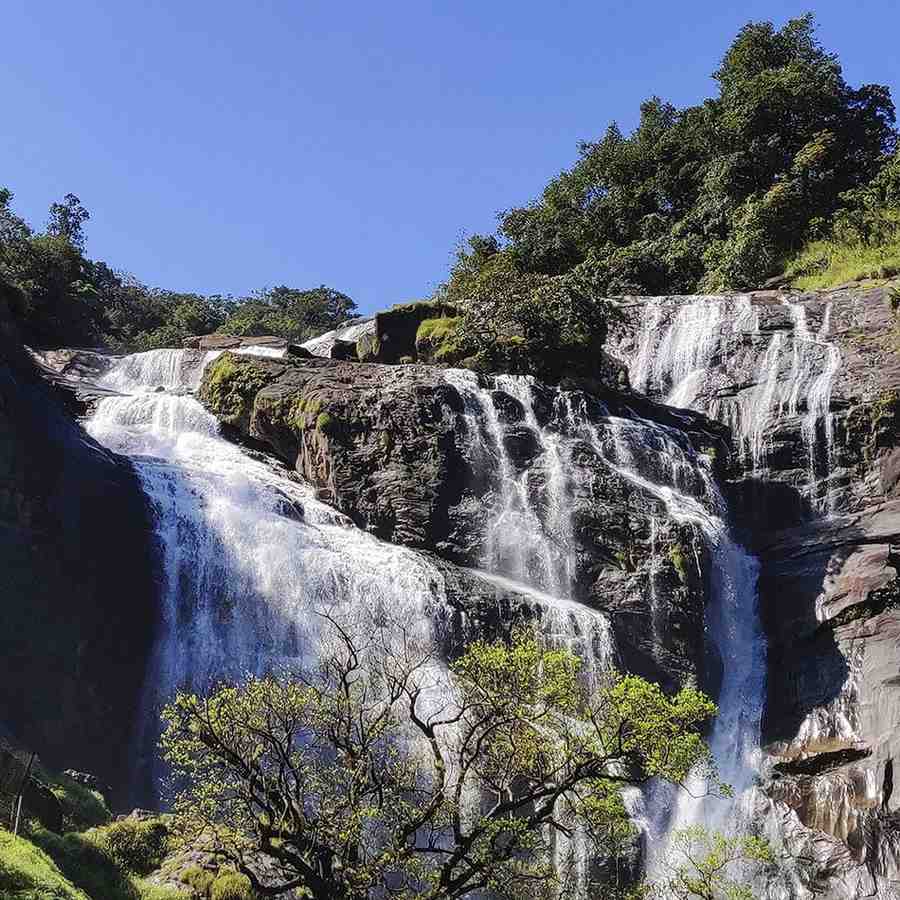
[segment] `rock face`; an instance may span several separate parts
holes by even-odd
[[[0,319],[0,503],[0,569],[4,573],[0,649],[4,675],[0,682],[0,717],[25,745],[37,750],[52,767],[67,764],[102,770],[121,792],[126,787],[129,763],[127,750],[155,621],[155,558],[145,498],[129,465],[88,438],[40,376],[9,326]]]
[[[457,564],[483,567],[515,581],[605,610],[611,617],[622,665],[674,687],[690,672],[715,681],[718,665],[704,658],[702,619],[709,586],[704,563],[706,549],[696,530],[675,520],[663,501],[636,481],[623,467],[666,468],[660,461],[670,451],[684,456],[686,469],[710,465],[702,450],[725,459],[725,430],[697,415],[608,391],[600,398],[578,392],[563,392],[521,379],[495,379],[415,365],[392,366],[324,360],[275,360],[225,354],[207,368],[199,396],[243,440],[265,446],[291,465],[316,487],[322,498],[383,539],[434,552]],[[621,436],[629,422],[636,430],[634,436]],[[630,462],[620,464],[627,443]]]
[[[691,406],[731,425],[742,470],[732,479],[733,510],[761,561],[759,605],[768,639],[767,702],[762,735],[768,755],[764,783],[771,819],[778,822],[792,856],[811,860],[798,879],[810,891],[815,883],[827,897],[900,896],[900,835],[892,774],[900,749],[900,586],[898,580],[900,411],[900,333],[891,292],[876,288],[801,295],[770,292],[722,297],[637,299],[632,309],[635,327],[621,339],[618,351],[630,363],[632,386],[677,405]]]

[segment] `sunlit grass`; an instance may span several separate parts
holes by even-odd
[[[810,290],[831,288],[852,281],[864,281],[879,282],[900,276],[900,227],[892,237],[881,244],[845,243],[829,240],[823,240],[810,243],[788,262],[784,273],[789,276],[793,287],[803,290]]]

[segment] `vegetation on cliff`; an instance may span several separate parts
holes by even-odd
[[[24,834],[17,837],[0,828],[0,896],[25,900],[185,900],[189,895],[177,889],[157,886],[145,880],[145,876],[159,868],[168,852],[171,832],[164,818],[139,819],[130,817],[104,826],[58,835],[33,822],[27,824]]]
[[[680,109],[656,96],[642,104],[639,126],[627,136],[613,123],[599,140],[582,143],[577,163],[552,180],[534,203],[502,213],[497,235],[473,237],[459,255],[443,294],[458,303],[477,296],[478,281],[499,272],[507,290],[533,299],[538,291],[575,276],[598,297],[620,294],[660,294],[759,287],[808,241],[828,239],[842,243],[853,228],[867,245],[897,240],[895,109],[887,87],[880,85],[849,86],[844,79],[838,59],[816,41],[812,16],[806,15],[777,29],[770,23],[750,23],[740,31],[714,74],[719,93],[698,105]]]

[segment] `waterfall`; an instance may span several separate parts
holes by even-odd
[[[389,621],[427,641],[449,616],[446,584],[441,570],[425,555],[377,540],[316,499],[311,487],[285,468],[231,444],[220,435],[218,423],[193,396],[206,366],[219,351],[162,350],[123,357],[104,375],[103,384],[122,393],[99,400],[86,426],[97,441],[131,458],[152,508],[163,574],[160,632],[153,653],[143,715],[145,752],[156,742],[156,708],[181,686],[201,691],[219,679],[300,666],[316,657],[322,610],[365,627]],[[572,512],[591,490],[591,465],[600,465],[647,496],[673,523],[696,530],[708,550],[715,601],[711,622],[725,666],[720,715],[711,739],[723,776],[741,790],[753,777],[746,757],[758,744],[761,645],[754,605],[756,564],[732,539],[709,459],[697,453],[684,433],[620,410],[616,415],[584,394],[546,388],[528,377],[480,377],[468,371],[448,370],[444,375],[463,401],[457,417],[457,441],[472,470],[483,474],[481,558],[473,575],[505,592],[514,590],[540,612],[534,620],[544,643],[573,649],[583,661],[583,679],[590,686],[618,659],[608,615],[579,601],[579,536]],[[715,352],[711,338],[696,352],[674,336],[668,345],[682,357],[677,385],[654,360],[651,377],[671,392],[710,361]],[[555,845],[557,864],[587,878],[587,843],[578,837]],[[655,584],[658,560],[652,560],[649,573],[653,631],[664,631]],[[628,802],[647,829],[658,827],[633,795]],[[715,318],[706,307],[690,321],[709,332]],[[678,821],[693,821],[708,811],[700,806],[678,811]],[[667,526],[651,517],[651,547]]]
[[[673,520],[699,530],[710,554],[710,585],[709,628],[724,669],[718,700],[719,712],[709,741],[720,777],[740,795],[755,782],[764,694],[765,644],[757,608],[758,561],[732,538],[727,521],[727,507],[711,472],[708,458],[695,452],[683,433],[637,417],[627,419],[609,417],[609,429],[603,430],[570,405],[570,423],[625,479],[660,500]],[[675,814],[665,827],[681,827],[703,821],[721,823],[729,811],[728,804],[702,796],[705,786],[698,776],[689,787],[689,792],[681,793]]]
[[[672,298],[649,298],[642,308],[635,348],[629,359],[632,387],[664,400],[669,405],[695,409],[726,422],[732,428],[737,448],[751,471],[760,475],[767,469],[767,450],[773,427],[782,419],[798,419],[807,459],[806,495],[818,511],[833,512],[834,491],[825,483],[834,465],[834,418],[830,408],[833,382],[841,364],[840,349],[830,341],[831,303],[827,303],[819,332],[812,332],[807,323],[807,307],[803,302],[781,299],[790,323],[790,335],[777,329],[768,337],[760,330],[760,312],[747,295]],[[742,385],[736,396],[720,396],[717,372],[734,364],[741,371],[731,379]],[[766,340],[764,352],[756,350]]]
[[[760,563],[730,536],[727,507],[708,469],[696,468],[703,484],[685,482],[684,450],[665,433],[659,435],[674,479],[668,487],[655,486],[673,519],[691,524],[703,534],[710,554],[710,601],[706,615],[709,635],[724,669],[717,699],[719,710],[709,741],[720,779],[732,787],[737,801],[732,804],[712,799],[701,775],[694,776],[684,792],[680,793],[667,827],[671,830],[700,822],[727,832],[751,825],[740,820],[758,776],[761,719],[765,688],[765,640],[759,616],[757,583]],[[763,464],[766,436],[778,398],[782,333],[773,333],[756,367],[756,384],[726,404],[709,389],[716,357],[732,356],[734,344],[759,337],[759,318],[747,297],[732,298],[686,298],[663,327],[659,300],[648,302],[632,363],[633,386],[663,395],[668,403],[691,406],[729,420],[742,452],[756,470]],[[651,491],[655,488],[633,470],[632,459],[643,443],[630,434],[634,423],[623,423],[616,431],[621,441],[612,454],[625,475]],[[805,364],[800,349],[793,349],[797,366]],[[792,390],[799,378],[790,381]]]
[[[412,550],[383,542],[353,526],[344,516],[316,500],[312,488],[283,467],[245,451],[221,437],[217,420],[194,398],[204,368],[220,351],[160,350],[120,358],[104,376],[103,385],[125,393],[100,399],[85,426],[94,439],[131,459],[152,509],[162,571],[160,628],[153,652],[141,717],[140,751],[150,757],[158,734],[158,708],[180,687],[201,691],[221,679],[302,666],[316,657],[322,612],[371,630],[375,623],[395,622],[398,634],[412,630],[421,641],[437,637],[434,630],[452,619],[443,574],[428,558]],[[498,420],[467,423],[485,433],[484,445],[469,448],[495,476],[505,523],[520,523],[532,540],[521,555],[496,526],[486,541],[484,570],[473,574],[504,592],[515,590],[535,610],[534,625],[546,644],[571,648],[582,658],[585,679],[592,681],[609,667],[616,652],[608,620],[602,613],[572,601],[566,583],[568,562],[554,540],[538,526],[529,482],[514,477]],[[532,410],[526,427],[535,441],[545,440]],[[560,485],[561,465],[557,464],[549,493]],[[550,440],[542,452],[553,459],[555,451]],[[522,385],[522,400],[529,398],[531,385]],[[510,554],[524,562],[507,565]],[[241,352],[254,354],[261,348],[245,347]],[[560,506],[551,522],[564,515]],[[270,356],[285,352],[264,348]]]

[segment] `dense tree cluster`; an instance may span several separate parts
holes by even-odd
[[[11,210],[12,192],[0,188],[0,292],[29,342],[39,346],[103,346],[129,351],[178,346],[186,336],[218,331],[241,335],[274,334],[299,342],[333,327],[353,314],[356,306],[349,296],[324,286],[302,291],[282,285],[262,290],[247,297],[211,296],[151,288],[99,261],[90,260],[84,253],[84,224],[90,217],[77,196],[68,193],[62,202],[52,204],[45,232],[37,234]]]
[[[461,252],[442,293],[461,306],[478,295],[485,281],[501,277],[513,316],[543,295],[568,292],[573,280],[602,296],[636,293],[653,294],[756,287],[783,268],[788,257],[807,241],[852,229],[857,240],[874,240],[897,234],[898,165],[894,107],[887,87],[874,84],[853,88],[844,80],[838,59],[817,43],[812,16],[807,15],[777,29],[770,23],[751,23],[740,31],[714,74],[719,94],[696,106],[679,109],[656,96],[642,104],[639,126],[627,136],[613,123],[599,141],[581,144],[578,162],[550,182],[536,202],[502,213],[496,236],[475,236]]]

